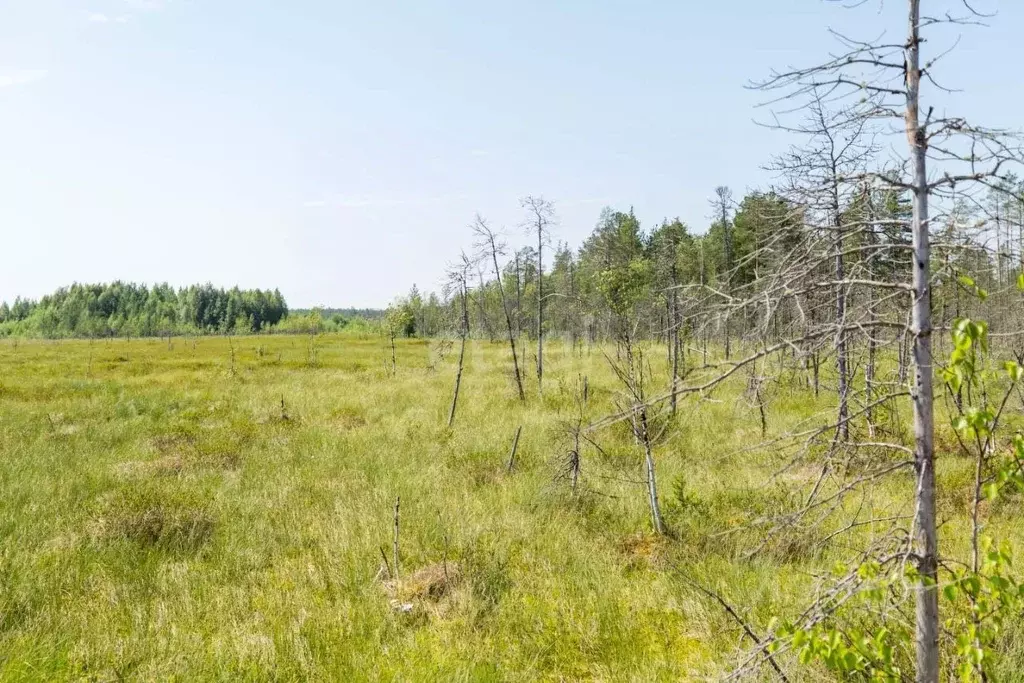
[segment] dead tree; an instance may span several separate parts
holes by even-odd
[[[670,381],[673,387],[680,376],[681,369],[680,365],[682,352],[681,327],[679,316],[679,289],[680,285],[679,252],[682,240],[685,235],[685,228],[678,220],[673,223],[664,222],[652,235],[652,243],[657,272],[667,290],[665,294],[666,318],[665,324],[667,356],[670,369]],[[670,414],[676,415],[677,403],[674,395],[670,403]]]
[[[536,235],[537,243],[537,320],[536,324],[537,352],[536,364],[538,383],[538,390],[542,392],[543,366],[543,328],[544,318],[543,261],[543,250],[545,244],[550,244],[550,229],[555,220],[554,205],[549,201],[539,196],[530,195],[520,199],[520,205],[528,212],[528,218],[524,224],[525,228]]]
[[[774,74],[760,86],[778,94],[791,110],[793,101],[804,101],[809,94],[822,93],[832,103],[842,103],[848,121],[864,120],[883,126],[884,132],[904,131],[907,151],[897,173],[864,173],[851,180],[872,180],[876,185],[904,192],[910,197],[911,269],[909,319],[909,341],[914,378],[910,393],[912,407],[914,442],[912,450],[915,487],[913,530],[898,555],[915,564],[917,578],[914,583],[915,606],[916,677],[921,683],[939,680],[939,640],[938,579],[939,555],[935,501],[934,409],[931,300],[934,283],[931,260],[930,208],[948,200],[952,189],[975,183],[990,185],[1005,174],[1004,166],[1020,157],[1017,144],[1001,132],[974,126],[961,117],[937,115],[935,107],[922,108],[922,84],[933,86],[938,98],[947,91],[935,81],[935,64],[950,52],[937,52],[932,59],[922,59],[923,32],[938,25],[964,25],[977,22],[979,16],[966,0],[958,4],[960,14],[923,15],[920,0],[904,0],[907,14],[905,39],[897,42],[861,41],[833,31],[843,48],[823,64]],[[939,170],[935,178],[929,179],[929,166]]]
[[[850,539],[857,529],[872,528],[852,549],[858,565],[869,562],[886,578],[912,577],[915,676],[921,683],[938,681],[940,632],[937,596],[940,560],[935,509],[934,422],[931,299],[933,290],[949,277],[939,264],[932,270],[930,222],[949,209],[954,185],[959,196],[967,184],[989,185],[1004,176],[1004,166],[1020,156],[1015,142],[1005,135],[920,108],[921,82],[930,81],[935,60],[921,67],[922,30],[937,24],[971,21],[948,16],[932,18],[921,15],[920,0],[908,0],[907,39],[889,44],[864,43],[836,34],[846,50],[821,66],[775,74],[761,85],[791,112],[806,113],[809,102],[828,102],[828,128],[837,132],[864,127],[885,136],[897,127],[907,140],[904,159],[864,157],[848,171],[833,172],[839,206],[804,169],[802,188],[815,188],[816,205],[797,193],[789,199],[789,219],[798,226],[793,240],[782,222],[755,256],[737,258],[733,271],[774,249],[774,268],[756,274],[753,282],[707,283],[680,288],[695,302],[690,322],[744,314],[748,322],[740,332],[745,352],[690,372],[686,383],[589,424],[589,434],[621,422],[636,423],[641,405],[651,408],[676,396],[706,397],[747,369],[795,350],[819,352],[824,359],[846,355],[846,406],[820,422],[808,423],[756,447],[779,455],[776,476],[802,467],[815,472],[805,494],[784,509],[766,513],[749,523],[763,532],[761,541],[747,552],[753,555],[785,535],[820,530],[819,546],[837,546],[837,539]],[[914,380],[909,392],[896,381],[872,381],[869,398],[854,382],[849,340],[859,336],[895,346],[907,334]],[[825,584],[797,620],[803,629],[836,619],[847,600],[882,581],[866,580],[853,571]],[[907,398],[913,415],[913,441],[864,439],[855,431],[872,409]],[[882,514],[872,503],[871,489],[889,478],[912,475],[912,492],[898,509]],[[856,210],[865,183],[869,190],[909,204],[909,218]],[[775,647],[783,646],[774,634],[765,637],[740,664],[740,673],[765,663]],[[908,226],[910,241],[871,239],[885,221]],[[882,257],[897,264],[891,273],[881,276],[875,262]],[[794,313],[780,324],[779,311]],[[846,145],[846,132],[833,139]]]
[[[868,129],[869,120],[863,117],[850,117],[848,111],[830,111],[821,91],[812,90],[808,95],[807,117],[795,126],[775,125],[808,138],[806,142],[775,158],[770,168],[782,174],[783,186],[780,190],[789,200],[803,208],[803,220],[807,226],[831,235],[833,260],[834,319],[837,323],[837,335],[833,342],[837,374],[837,439],[844,442],[849,439],[850,359],[850,345],[844,324],[851,286],[847,283],[846,260],[852,256],[845,251],[848,234],[864,231],[858,215],[851,215],[851,207],[862,194],[862,188],[845,180],[864,174],[879,152]],[[815,358],[815,375],[817,379],[817,362]]]
[[[722,280],[721,285],[726,296],[731,296],[735,248],[734,241],[733,226],[729,218],[729,212],[733,202],[731,190],[725,186],[715,187],[715,198],[712,203],[722,229],[724,256],[724,273],[720,274]],[[725,359],[729,359],[731,355],[731,344],[729,312],[728,308],[723,322],[724,328]]]
[[[522,281],[520,257],[520,252],[517,250],[514,255],[515,289],[516,298],[515,321],[516,335],[521,337],[522,325]]]
[[[572,419],[563,423],[564,432],[567,443],[567,447],[563,457],[559,464],[559,478],[564,477],[568,479],[571,492],[575,496],[580,492],[583,472],[582,467],[584,450],[588,445],[597,452],[604,454],[603,449],[592,439],[588,435],[586,429],[586,422],[588,415],[588,404],[589,398],[588,379],[585,375],[577,379],[573,394],[575,413]]]
[[[448,418],[448,427],[452,427],[454,422],[464,366],[465,350],[469,331],[468,296],[468,276],[472,263],[465,253],[462,252],[460,262],[454,266],[449,268],[447,289],[459,299],[460,305],[460,347],[453,396]]]
[[[521,425],[516,428],[507,463],[507,472],[511,474],[513,471],[521,433],[522,429]]]
[[[660,535],[666,533],[658,495],[656,468],[653,452],[653,442],[655,438],[651,431],[649,415],[652,407],[648,400],[646,386],[649,380],[650,369],[645,366],[642,350],[635,348],[632,335],[627,331],[623,331],[618,342],[620,350],[615,360],[606,355],[609,364],[626,391],[626,405],[622,406],[622,412],[628,416],[635,440],[643,447],[644,461],[644,481],[654,532]],[[674,386],[670,393],[674,393]]]
[[[399,545],[400,523],[400,495],[396,499],[393,510],[393,577],[396,581],[400,578],[399,559]]]
[[[520,401],[526,401],[515,343],[515,335],[508,303],[502,282],[502,274],[498,259],[500,255],[504,253],[505,245],[499,240],[494,232],[482,217],[478,215],[472,227],[474,235],[477,239],[476,246],[482,257],[490,259],[493,265],[497,288],[505,318],[513,365],[513,371]]]
[[[477,289],[477,307],[479,311],[480,322],[483,327],[488,339],[492,343],[496,341],[496,335],[487,311],[486,298],[486,291],[484,272],[481,266],[477,262],[477,273],[479,285]]]

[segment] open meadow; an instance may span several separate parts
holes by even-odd
[[[579,447],[579,483],[574,494],[567,468],[575,446],[570,426],[612,414],[621,388],[602,349],[549,344],[543,395],[531,377],[524,405],[517,398],[505,345],[470,341],[454,428],[447,427],[458,348],[421,340],[398,340],[394,374],[390,349],[374,336],[265,336],[0,342],[0,680],[442,680],[446,681],[681,680],[716,678],[734,664],[743,629],[701,585],[723,597],[762,633],[773,616],[796,613],[813,595],[816,574],[850,558],[851,538],[832,545],[826,537],[842,520],[765,535],[749,522],[798,504],[818,470],[800,464],[773,478],[784,458],[770,446],[742,450],[761,441],[761,418],[739,375],[703,400],[683,399],[673,422],[660,413],[653,426],[659,491],[668,535],[653,535],[643,476],[643,452],[622,422],[595,433]],[[939,419],[940,536],[948,553],[966,552],[973,463],[950,455]],[[780,373],[763,394],[769,435],[814,422],[832,404],[807,389],[803,375]],[[907,514],[913,482],[908,476],[888,480],[844,505]],[[1019,504],[1013,496],[984,509],[989,534],[1019,545]],[[393,580],[394,507],[400,496],[399,579]],[[507,468],[513,435],[523,426],[513,469]],[[831,679],[814,667],[801,669],[799,680]],[[1019,626],[1008,622],[1006,647],[1017,647]],[[656,378],[665,348],[651,345]],[[1019,423],[1020,405],[1015,397],[1009,419]],[[869,537],[874,527],[866,523],[853,537]],[[583,377],[589,400],[580,414]]]

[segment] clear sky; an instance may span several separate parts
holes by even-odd
[[[603,205],[634,210],[645,226],[677,215],[697,231],[705,230],[714,186],[729,184],[737,194],[772,180],[758,167],[792,140],[754,124],[762,96],[743,87],[772,68],[817,62],[835,45],[825,31],[831,26],[864,38],[899,37],[904,2],[872,0],[855,11],[820,0],[522,0],[514,2],[423,0],[353,2],[341,0],[0,0],[0,300],[40,295],[74,281],[200,282],[281,289],[290,305],[383,305],[415,283],[425,290],[438,288],[445,264],[471,242],[468,225],[477,211],[522,243],[517,197],[535,192],[555,201],[561,219],[556,236],[577,246],[593,226]],[[1018,127],[1024,102],[1024,0],[976,0],[977,7],[1000,12],[988,28],[970,29],[944,71],[948,84],[968,89],[957,103],[987,123]],[[942,11],[955,0],[924,0],[925,10]]]

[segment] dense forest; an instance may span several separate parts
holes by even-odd
[[[249,290],[216,288],[209,284],[176,289],[166,284],[148,286],[117,281],[109,284],[76,284],[61,289],[36,301],[17,298],[12,304],[0,303],[0,336],[19,335],[54,337],[153,336],[171,334],[191,334],[265,331],[283,321],[288,315],[287,303],[279,291]]]

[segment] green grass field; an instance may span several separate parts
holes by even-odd
[[[440,357],[437,343],[399,341],[395,376],[389,374],[390,353],[377,338],[266,336],[228,338],[0,342],[0,680],[435,680],[439,681],[684,680],[715,678],[731,663],[741,632],[721,607],[692,589],[683,576],[719,590],[757,627],[806,603],[813,571],[850,554],[840,549],[817,550],[807,537],[772,538],[756,557],[744,556],[760,539],[744,522],[785,506],[814,473],[800,469],[769,482],[780,460],[770,449],[735,452],[762,439],[757,411],[743,395],[742,377],[699,405],[687,400],[655,449],[662,501],[672,538],[653,536],[642,480],[642,453],[622,424],[596,436],[603,450],[584,449],[582,493],[572,496],[563,468],[578,377],[589,377],[588,419],[610,414],[619,387],[602,353],[550,345],[543,397],[531,376],[526,405],[517,401],[505,346],[471,342],[455,427],[446,428],[457,347]],[[964,548],[971,462],[942,459],[942,542]],[[781,380],[768,389],[768,420],[773,434],[814,416],[829,403]],[[382,547],[391,562],[393,505],[401,497],[400,580],[386,580]],[[991,510],[991,530],[1018,543],[1013,507]],[[907,498],[908,481],[895,481],[874,492],[881,508]],[[515,472],[505,471],[512,436],[523,425]]]

